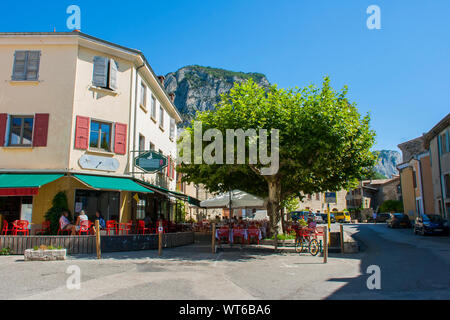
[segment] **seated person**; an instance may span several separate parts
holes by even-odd
[[[68,213],[67,211],[63,211],[59,220],[60,228],[60,229],[64,231],[69,230],[71,231],[71,235],[75,235],[75,225],[71,224],[71,223],[68,218]]]
[[[105,229],[106,227],[106,223],[102,215],[100,210],[97,210],[96,212],[96,216],[95,220],[99,220],[99,225],[100,229]]]
[[[84,210],[82,210],[81,209],[80,214],[77,218],[77,220],[75,226],[75,230],[78,232],[80,229],[81,222],[89,220],[87,215],[86,215]]]

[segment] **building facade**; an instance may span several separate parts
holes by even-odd
[[[325,193],[316,193],[314,194],[309,194],[304,196],[303,200],[299,202],[299,206],[298,209],[304,210],[308,210],[312,212],[319,213],[325,213],[328,207],[325,198]],[[341,190],[336,193],[336,203],[330,203],[330,211],[342,211],[347,209],[347,204],[346,200],[347,192],[346,190]]]
[[[450,219],[450,113],[440,121],[429,132],[424,135],[425,147],[429,150],[430,158],[432,181],[432,189],[434,200],[434,213],[442,216],[447,219]]]
[[[174,211],[171,201],[183,197],[176,192],[174,157],[176,153],[176,124],[182,121],[173,103],[173,99],[166,91],[141,52],[112,43],[78,32],[56,33],[0,33],[0,97],[0,214],[9,222],[18,219],[28,219],[34,228],[39,228],[55,194],[62,190],[67,194],[70,212],[76,213],[83,209],[91,216],[99,209],[106,218],[123,222],[150,214],[154,217],[161,215],[170,218]],[[168,166],[153,174],[144,173],[135,166],[134,158],[142,151],[158,150],[168,158]]]

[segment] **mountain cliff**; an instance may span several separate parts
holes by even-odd
[[[185,126],[194,116],[197,111],[211,110],[220,99],[220,95],[229,91],[233,86],[235,82],[241,82],[251,78],[258,84],[264,87],[270,86],[265,75],[258,73],[247,73],[230,71],[222,69],[193,65],[181,68],[175,72],[170,73],[165,76],[164,84],[167,91],[175,93],[175,104],[182,116]]]
[[[383,150],[379,151],[378,161],[374,168],[374,171],[390,179],[394,174],[398,174],[397,165],[402,162],[402,158],[400,153],[396,151],[392,150]]]

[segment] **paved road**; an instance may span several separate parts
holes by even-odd
[[[357,254],[330,254],[329,263],[323,265],[321,257],[312,257],[306,254],[299,255],[291,252],[277,253],[266,250],[235,249],[222,251],[215,255],[211,254],[208,246],[201,244],[165,250],[162,257],[158,257],[156,251],[105,254],[101,261],[88,257],[76,256],[60,262],[24,262],[21,257],[0,257],[0,299],[355,299],[396,299],[400,298],[423,299],[431,298],[442,299],[450,297],[450,279],[448,272],[450,261],[450,238],[425,238],[412,235],[411,230],[391,230],[382,225],[346,225],[345,230],[362,242],[364,251]],[[366,283],[369,276],[366,272],[368,265],[378,265],[381,269],[381,290],[368,290]],[[66,283],[69,276],[66,271],[70,265],[78,265],[81,271],[81,289],[67,290]]]

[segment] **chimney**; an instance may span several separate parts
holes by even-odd
[[[174,102],[175,98],[175,93],[171,92],[170,94],[169,92],[169,96],[172,102]]]
[[[162,86],[164,87],[165,76],[160,75],[159,77],[158,75],[158,78]]]

